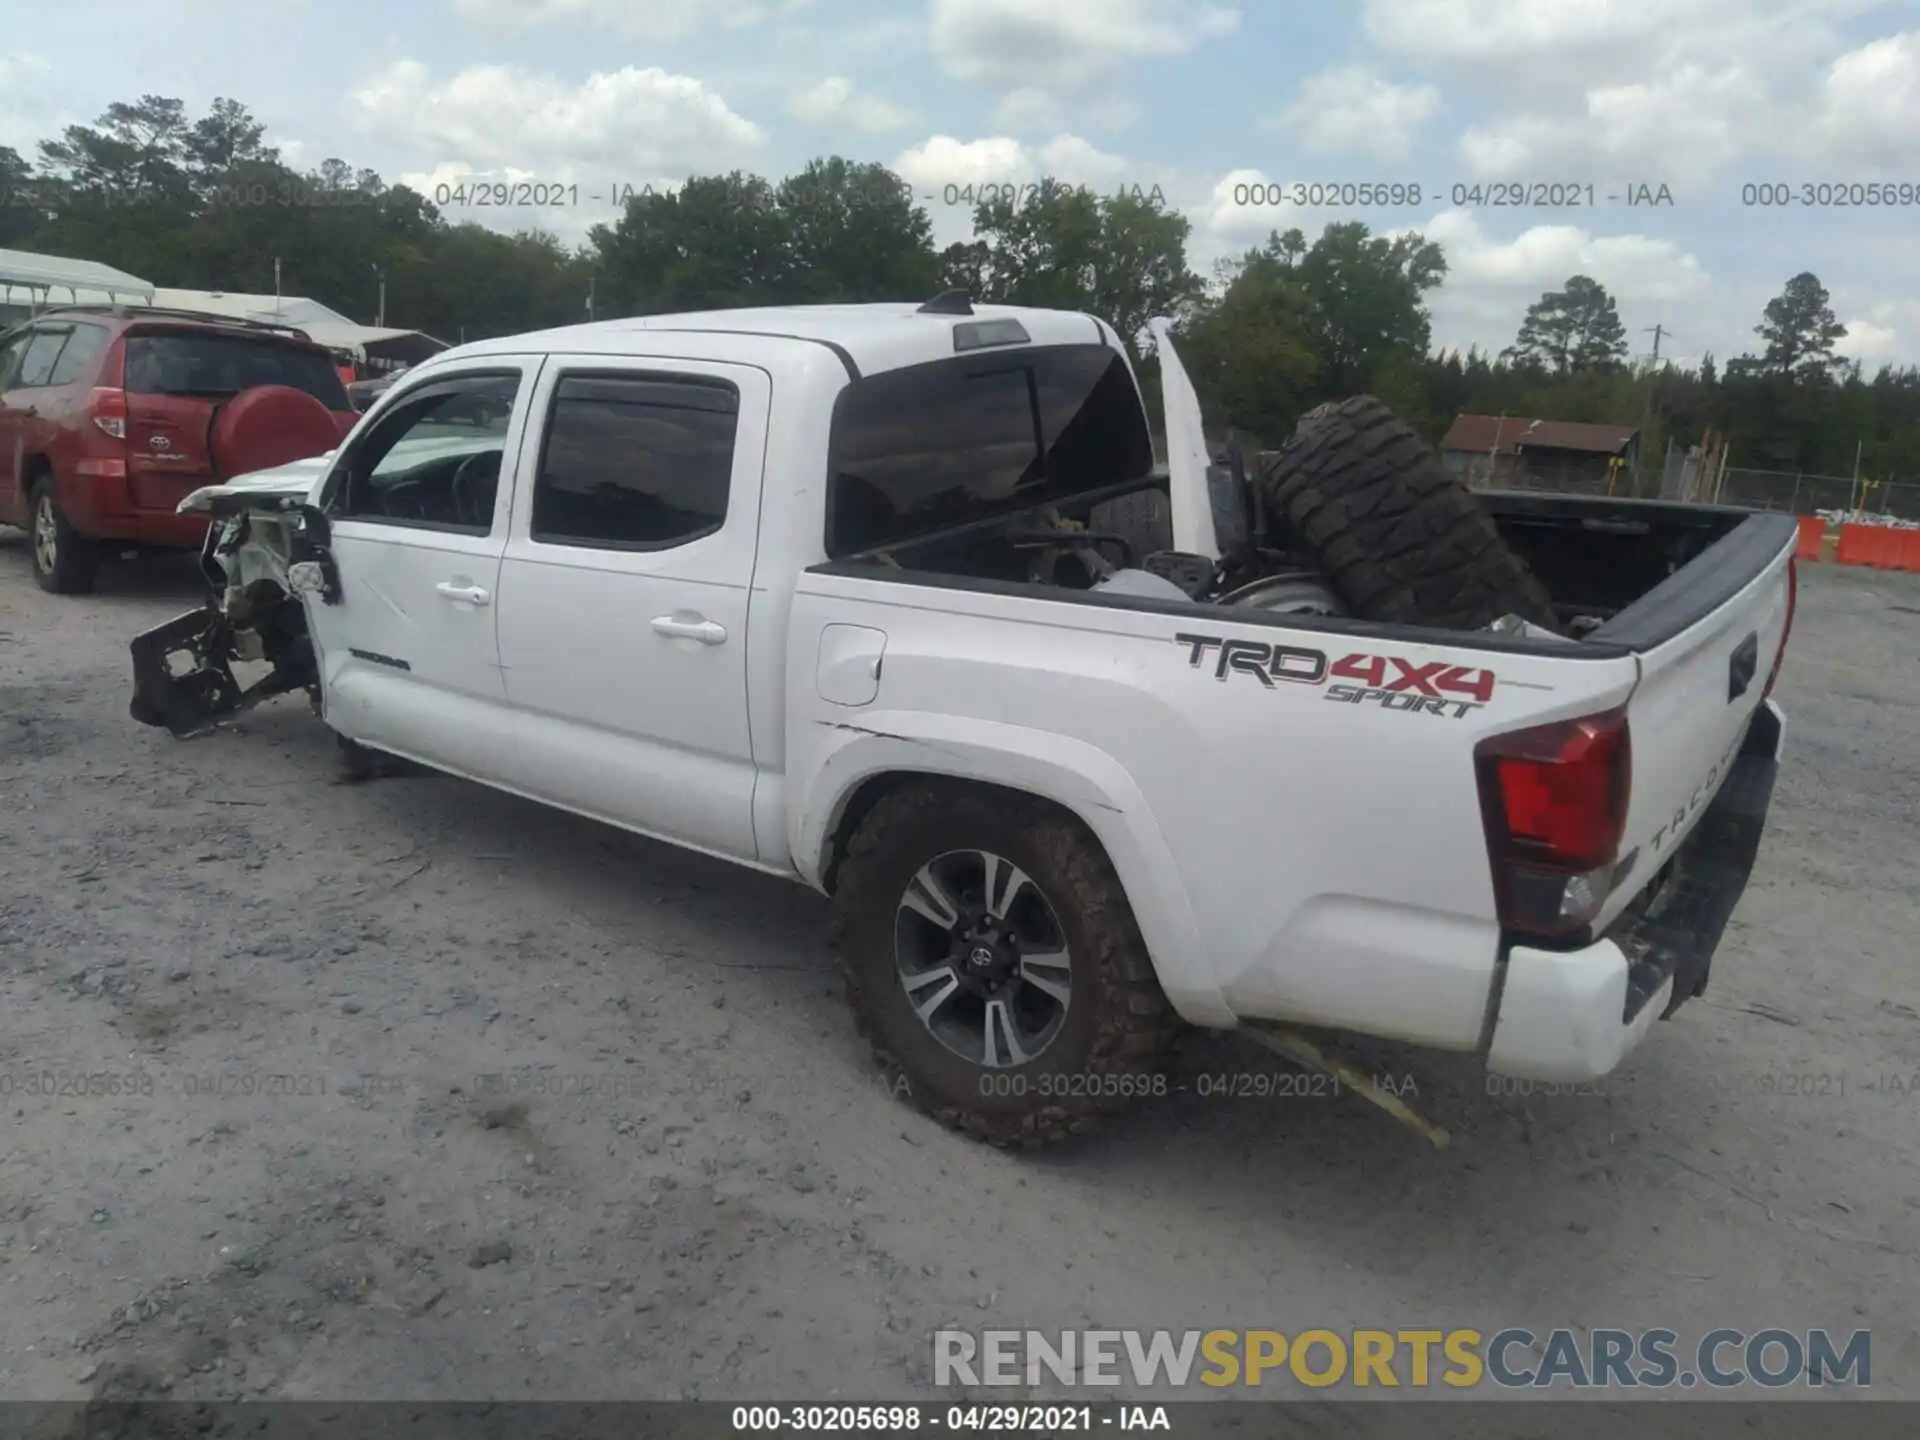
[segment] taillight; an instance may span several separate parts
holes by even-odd
[[[1581,929],[1597,914],[1613,887],[1613,874],[1625,828],[1631,768],[1630,736],[1624,709],[1490,737],[1475,747],[1476,770],[1501,922],[1510,931],[1552,937]]]
[[[1788,594],[1785,620],[1779,647],[1762,696],[1763,700],[1770,696],[1780,673],[1788,640],[1793,626],[1797,604],[1797,559],[1790,557],[1788,563]]]
[[[125,391],[118,388],[98,387],[90,390],[87,405],[87,413],[97,428],[103,433],[117,440],[125,440],[127,433],[128,404]]]

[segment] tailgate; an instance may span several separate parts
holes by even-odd
[[[1641,673],[1627,707],[1632,766],[1626,826],[1619,853],[1633,860],[1594,927],[1604,926],[1659,872],[1691,832],[1726,779],[1781,654],[1791,622],[1796,527],[1792,516],[1754,515],[1595,633],[1592,638],[1628,644],[1636,651]]]
[[[127,468],[131,502],[139,509],[171,512],[196,485],[207,483],[213,474],[206,449],[216,402],[207,398],[134,392],[127,395]]]

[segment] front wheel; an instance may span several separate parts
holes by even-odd
[[[1096,1117],[1167,1088],[1159,1062],[1175,1023],[1118,877],[1101,848],[1074,818],[1040,801],[928,783],[897,790],[878,803],[854,835],[835,893],[835,935],[857,1020],[898,1091],[945,1124],[993,1144],[1041,1144],[1086,1128]]]
[[[93,591],[99,562],[99,545],[76,532],[59,507],[51,476],[41,476],[30,493],[30,548],[34,578],[43,590],[58,594],[83,594]]]

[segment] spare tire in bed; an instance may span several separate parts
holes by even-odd
[[[1493,519],[1466,485],[1444,471],[1436,454],[1376,396],[1364,395],[1318,407],[1301,419],[1292,441],[1257,478],[1256,489],[1272,523],[1290,532],[1357,619],[1478,630],[1511,613],[1547,627],[1557,623],[1546,590],[1499,534]]]
[[[1090,530],[1117,535],[1126,540],[1132,551],[1132,563],[1137,564],[1143,556],[1174,548],[1174,535],[1170,502],[1167,493],[1157,488],[1145,488],[1096,505],[1090,510],[1087,526]]]

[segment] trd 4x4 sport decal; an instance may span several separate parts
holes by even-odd
[[[1497,677],[1489,670],[1439,662],[1417,663],[1403,657],[1353,653],[1332,661],[1325,652],[1302,647],[1215,636],[1177,634],[1174,642],[1189,647],[1189,663],[1196,670],[1211,657],[1214,677],[1224,682],[1230,675],[1247,675],[1270,690],[1282,682],[1321,686],[1323,699],[1339,703],[1379,706],[1384,709],[1461,718],[1491,701]]]

